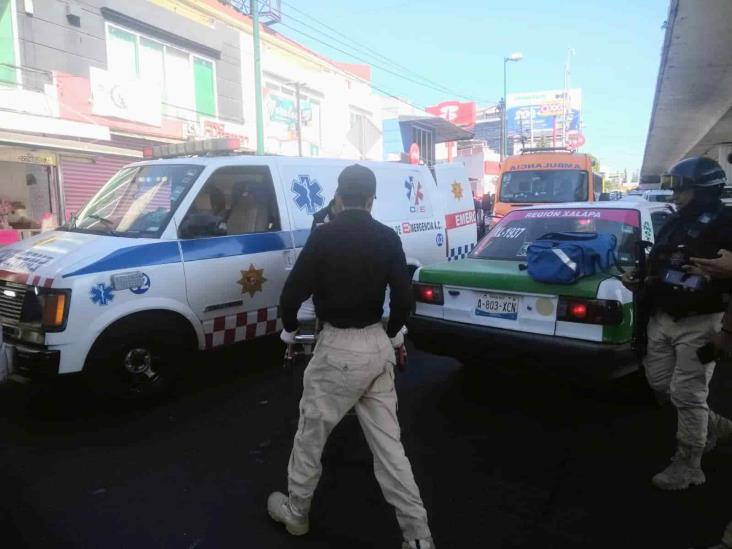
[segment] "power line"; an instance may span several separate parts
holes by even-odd
[[[361,77],[353,73],[349,73],[351,77],[367,85],[373,89],[378,91],[386,96],[390,97],[404,104],[414,108],[422,111],[427,110],[422,106],[411,103],[403,98],[373,84],[371,81]],[[261,5],[267,7],[264,3],[265,0],[259,0]],[[320,42],[330,47],[330,45],[321,41]],[[344,52],[345,54],[350,56],[351,54]]]
[[[338,43],[361,53],[366,52],[379,58],[381,62],[385,62],[412,75],[427,84],[417,83],[437,91],[470,100],[476,100],[474,98],[450,89],[445,86],[426,77],[382,54],[376,50],[362,43],[356,41],[334,28],[324,23],[318,19],[297,8],[288,2],[282,1],[282,3],[328,30],[337,35],[343,37],[346,41],[341,40],[331,35],[327,36]],[[288,19],[291,19],[308,28],[319,32],[323,31],[293,16],[288,14]],[[377,67],[388,72],[392,72],[382,67]],[[404,78],[404,74],[397,74],[397,76]],[[408,78],[406,79],[414,82],[414,80]]]
[[[399,64],[368,47],[358,43],[353,46],[329,34],[328,38],[357,52],[360,56],[345,50],[284,22],[279,22],[279,24],[299,34],[326,46],[338,52],[373,66],[378,69],[423,87],[442,93],[474,101],[491,102],[485,99],[470,97],[447,88]],[[421,80],[417,80],[404,74],[383,66],[380,62],[376,62],[372,59],[362,57],[362,50],[367,50],[403,71],[417,76]],[[288,16],[294,21],[308,28],[319,32],[323,32],[296,17]],[[342,33],[317,20],[305,14],[309,18],[314,20],[324,27],[329,29],[338,34],[345,37]],[[300,13],[305,13],[288,3],[283,2]]]

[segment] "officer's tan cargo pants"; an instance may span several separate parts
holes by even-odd
[[[396,510],[396,515],[405,539],[422,539],[430,536],[426,512],[400,439],[400,430],[396,413],[397,399],[394,383],[394,351],[381,323],[362,329],[338,329],[326,324],[320,335],[312,358],[304,373],[303,394],[300,404],[300,418],[288,467],[288,485],[290,505],[303,513],[308,513],[313,494],[322,473],[321,455],[329,434],[353,406],[374,458],[374,472],[385,498]]]
[[[709,410],[707,403],[708,386],[713,374],[716,362],[701,364],[696,353],[699,348],[706,344],[720,327],[723,313],[695,315],[675,320],[665,312],[656,312],[650,319],[648,327],[648,348],[645,363],[646,375],[651,388],[657,392],[669,395],[673,404],[677,409],[677,438],[680,443],[692,447],[703,448],[706,442]]]

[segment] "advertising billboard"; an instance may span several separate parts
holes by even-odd
[[[473,102],[446,101],[436,105],[425,108],[426,112],[442,118],[458,126],[471,129],[475,126],[476,120],[476,104]]]
[[[581,133],[581,102],[582,96],[580,88],[573,88],[568,90],[568,96],[566,100],[564,90],[553,90],[525,93],[508,94],[507,109],[507,132],[509,137],[528,137],[532,131],[534,136],[545,135],[555,132],[563,132],[564,124],[564,112],[566,103],[566,122],[568,134]]]

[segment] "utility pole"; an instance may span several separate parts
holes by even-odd
[[[250,9],[252,16],[253,30],[254,67],[256,124],[257,144],[256,151],[258,155],[264,155],[264,139],[262,95],[261,71],[260,32],[258,0],[250,0]]]
[[[300,90],[301,82],[297,82],[293,85],[295,86],[296,100],[296,127],[298,147],[298,156],[302,158],[302,141],[301,118],[301,109]]]
[[[571,57],[574,53],[573,49],[569,47],[567,54],[567,58],[565,66],[564,83],[563,111],[562,126],[562,145],[567,148],[568,144],[567,133],[568,131],[568,115],[570,107],[569,95],[570,75],[570,67]]]
[[[505,130],[505,119],[506,115],[505,108],[505,99],[502,99],[499,104],[501,118],[500,119],[501,123],[500,132],[500,143],[499,148],[500,160],[502,163],[505,155],[505,138],[504,134]]]
[[[294,87],[295,91],[296,118],[295,122],[298,147],[298,156],[302,157],[302,123],[301,100],[301,87],[305,85],[303,82],[288,82],[284,85]]]
[[[503,162],[504,157],[507,156],[507,85],[507,59],[504,59],[503,70],[504,68],[503,81],[503,92],[502,125],[502,135],[501,150],[500,161]]]

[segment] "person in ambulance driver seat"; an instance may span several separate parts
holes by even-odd
[[[355,411],[374,459],[374,472],[386,500],[394,506],[404,540],[402,548],[433,549],[434,545],[428,524],[427,514],[400,439],[400,429],[396,413],[397,399],[394,383],[395,350],[403,345],[402,328],[412,308],[411,286],[401,241],[392,229],[374,220],[370,213],[375,196],[376,180],[371,170],[357,164],[344,169],[337,180],[336,200],[341,211],[334,220],[315,229],[311,234],[283,288],[280,305],[284,328],[281,339],[292,344],[298,326],[297,313],[302,302],[312,295],[317,315],[323,325],[313,356],[304,373],[300,418],[288,466],[288,495],[278,492],[270,494],[267,504],[269,514],[276,521],[284,524],[291,535],[303,535],[309,531],[308,516],[312,498],[322,472],[321,455],[331,431],[352,407]],[[387,284],[391,287],[389,322],[385,331],[382,323],[383,305]]]
[[[648,338],[647,353],[644,363],[647,381],[662,402],[669,399],[677,409],[677,450],[668,467],[652,478],[652,485],[665,490],[683,490],[706,481],[701,465],[702,454],[713,447],[714,441],[730,430],[730,422],[709,409],[707,402],[708,387],[715,365],[713,347],[711,354],[709,342],[719,329],[725,307],[723,298],[730,286],[724,282],[688,272],[692,257],[712,258],[717,256],[718,250],[732,248],[732,215],[724,209],[720,197],[726,181],[725,173],[715,161],[704,157],[691,157],[676,164],[667,175],[662,176],[662,187],[671,188],[678,211],[660,230],[648,257],[648,275],[643,282],[649,298],[650,316],[647,330]],[[640,287],[641,282],[634,270],[623,274],[623,282],[632,292]]]

